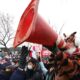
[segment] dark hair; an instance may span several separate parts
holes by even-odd
[[[36,59],[32,58],[28,61],[28,63],[31,62],[34,64],[37,64],[38,62]]]
[[[25,51],[28,50],[28,47],[24,46],[23,45],[21,51]]]
[[[25,54],[27,56],[29,52],[28,47],[24,46],[22,46],[21,51],[21,55]]]

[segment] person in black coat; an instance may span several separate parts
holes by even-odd
[[[28,63],[27,66],[26,76],[26,80],[44,80],[44,75],[42,71],[38,61],[33,58],[31,58]]]

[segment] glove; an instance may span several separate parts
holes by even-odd
[[[22,69],[24,69],[26,64],[26,56],[27,56],[29,52],[27,47],[23,46],[22,46],[20,58],[19,63],[19,67]]]

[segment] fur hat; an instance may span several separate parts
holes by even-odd
[[[66,36],[66,34],[64,32],[63,34],[65,38],[65,41],[68,41],[70,39],[72,41],[74,39],[77,32],[73,32],[70,36]],[[74,38],[71,38],[72,37]]]

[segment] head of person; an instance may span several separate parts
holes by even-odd
[[[21,50],[21,54],[26,54],[27,56],[29,52],[28,47],[24,46],[22,46]]]
[[[36,70],[38,62],[36,59],[32,58],[28,61],[27,66],[28,70]]]
[[[77,32],[73,32],[69,37],[65,36],[65,39],[66,43],[70,45],[71,46],[75,46],[75,36]]]

